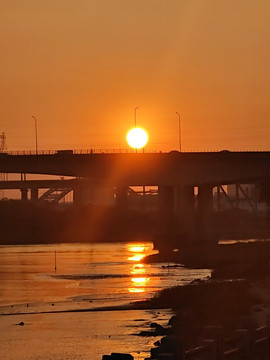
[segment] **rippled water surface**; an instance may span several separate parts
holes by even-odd
[[[194,270],[160,264],[152,265],[142,263],[143,257],[154,252],[151,243],[101,243],[97,244],[68,244],[21,246],[0,246],[0,323],[0,359],[101,359],[103,353],[127,351],[133,353],[136,359],[143,359],[156,338],[144,338],[132,335],[147,327],[151,321],[167,322],[170,316],[170,311],[125,311],[67,312],[71,310],[93,309],[105,306],[118,305],[148,298],[161,288],[188,283],[196,278],[202,278],[211,274],[209,270]],[[22,321],[26,324],[23,326],[14,325]]]

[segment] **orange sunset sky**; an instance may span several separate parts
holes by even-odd
[[[148,150],[161,150],[166,151],[178,148],[178,120],[176,110],[182,115],[182,151],[241,150],[270,150],[270,4],[269,0],[58,0],[0,0],[0,47],[1,51],[0,84],[0,132],[6,132],[8,150],[27,150],[35,148],[34,114],[38,121],[38,149],[52,149],[127,148],[125,135],[133,125],[134,108],[138,106],[137,123],[148,131],[149,137]]]

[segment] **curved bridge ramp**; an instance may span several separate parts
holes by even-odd
[[[69,193],[74,189],[71,188],[51,188],[49,189],[39,197],[39,200],[46,201],[54,203],[60,203],[58,202],[62,199]]]

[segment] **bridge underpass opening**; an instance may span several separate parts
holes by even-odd
[[[157,211],[158,207],[158,187],[153,185],[154,186],[147,186],[144,185],[140,186],[132,186],[128,187],[128,206],[131,208],[141,211]]]

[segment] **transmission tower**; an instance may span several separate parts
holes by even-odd
[[[6,140],[6,136],[4,132],[2,132],[2,134],[0,136],[0,152],[5,152],[3,151],[7,150]]]
[[[2,153],[7,150],[6,140],[6,136],[4,132],[2,132],[2,134],[0,136],[0,153]],[[5,181],[6,177],[6,174],[4,173],[0,173],[0,181]],[[5,196],[5,194],[3,190],[0,190],[0,200],[2,200]]]

